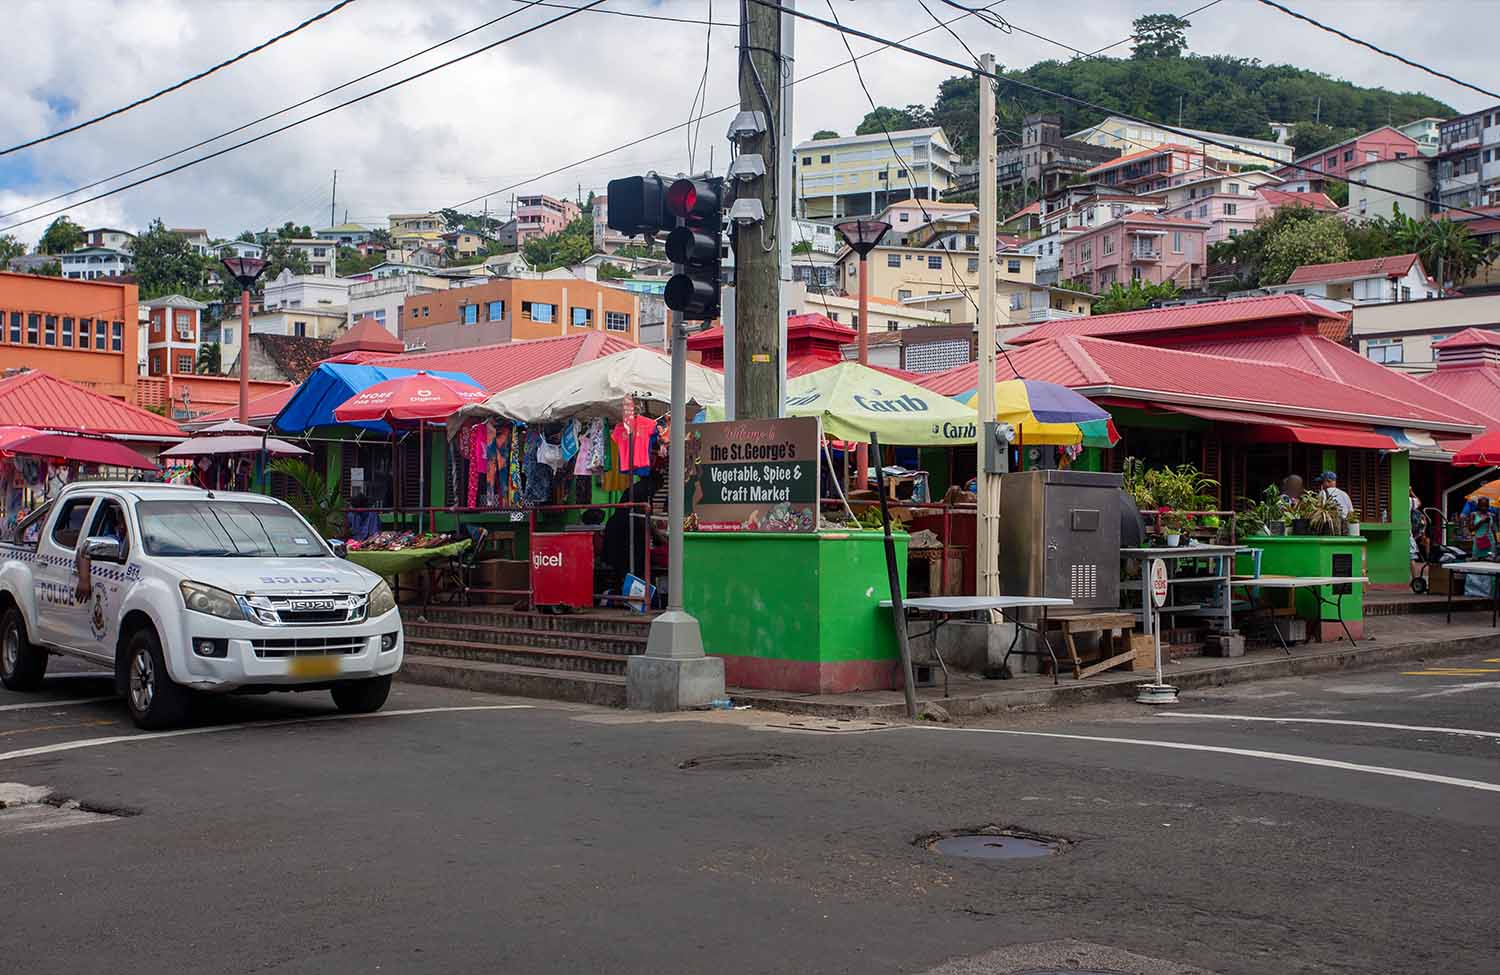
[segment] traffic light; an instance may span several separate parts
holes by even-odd
[[[649,175],[610,180],[607,189],[607,226],[628,236],[645,235],[648,239],[664,229],[675,226],[675,218],[666,211],[665,198],[668,184],[661,176]]]
[[[668,281],[663,298],[668,308],[680,312],[685,321],[708,321],[717,318],[720,308],[723,180],[718,178],[676,180],[666,191],[665,202],[667,212],[678,224],[666,238],[666,254],[681,270]]]

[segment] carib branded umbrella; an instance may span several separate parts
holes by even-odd
[[[972,407],[857,362],[846,361],[787,381],[787,415],[792,416],[820,416],[825,434],[842,440],[864,442],[875,432],[882,443],[908,446],[973,445],[977,434],[977,416]]]
[[[1038,380],[1014,379],[996,382],[996,421],[1008,423],[1016,429],[1018,443],[1026,444],[1074,445],[1113,447],[1119,440],[1119,435],[1108,412],[1078,393],[1062,385]],[[955,396],[960,401],[974,406],[978,393],[976,389]]]

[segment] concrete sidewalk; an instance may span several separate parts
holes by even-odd
[[[1490,612],[1456,613],[1450,625],[1438,614],[1403,615],[1365,619],[1368,636],[1352,646],[1347,642],[1298,644],[1288,655],[1278,647],[1257,647],[1238,658],[1190,657],[1164,666],[1164,680],[1182,691],[1231,683],[1350,670],[1403,661],[1420,661],[1500,648],[1500,630],[1492,628]],[[1072,706],[1091,702],[1134,698],[1138,686],[1153,679],[1152,673],[1115,670],[1079,681],[1065,674],[1055,686],[1050,676],[1026,674],[1007,680],[986,679],[977,675],[953,673],[950,682],[951,695],[944,695],[940,674],[938,686],[917,688],[919,708],[937,705],[934,716],[976,717],[1016,710]],[[903,720],[906,714],[902,691],[873,691],[834,695],[820,695],[731,688],[730,695],[736,703],[775,711],[854,719]]]

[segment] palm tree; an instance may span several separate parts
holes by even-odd
[[[339,537],[342,533],[345,519],[345,506],[338,482],[331,482],[303,460],[281,459],[269,465],[269,471],[289,478],[297,485],[298,497],[287,499],[323,538]]]
[[[1464,225],[1446,218],[1427,221],[1424,225],[1417,251],[1427,268],[1434,269],[1440,288],[1446,288],[1450,280],[1456,282],[1464,280],[1476,272],[1483,263],[1485,250]]]

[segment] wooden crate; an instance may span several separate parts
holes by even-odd
[[[1150,634],[1132,633],[1130,637],[1130,646],[1135,655],[1128,668],[1133,672],[1153,672],[1155,665],[1155,650],[1154,639]]]

